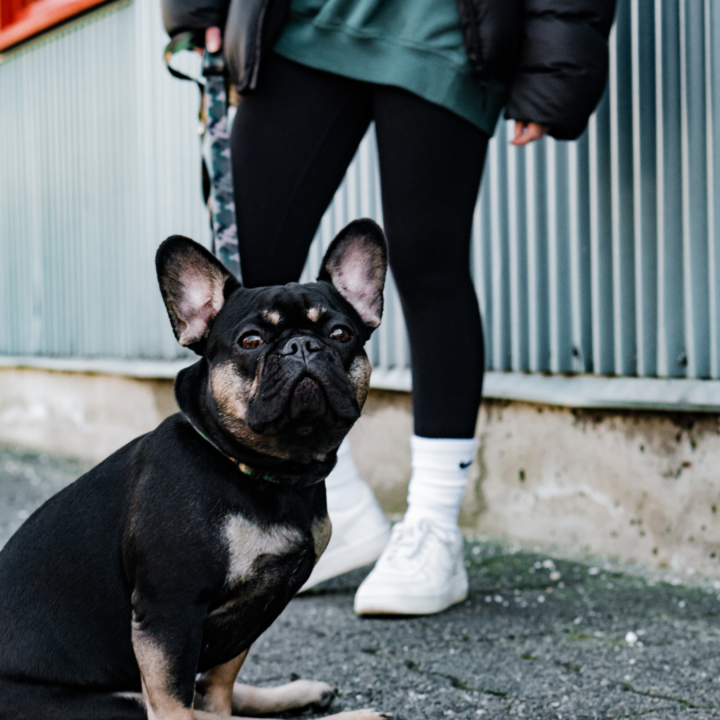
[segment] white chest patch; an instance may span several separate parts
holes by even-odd
[[[240,515],[228,516],[225,522],[224,533],[228,545],[229,563],[227,578],[228,585],[232,585],[250,577],[253,566],[257,558],[263,555],[271,555],[280,556],[296,549],[303,543],[303,534],[295,528],[283,525],[275,525],[266,529],[262,528]]]

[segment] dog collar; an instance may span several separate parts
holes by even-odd
[[[185,415],[185,418],[191,426],[198,434],[202,438],[221,454],[231,461],[238,469],[241,473],[254,479],[258,479],[280,485],[286,485],[302,487],[308,487],[323,481],[326,478],[322,477],[317,480],[303,482],[300,478],[290,476],[278,475],[274,475],[261,472],[236,459],[225,452],[207,436]]]

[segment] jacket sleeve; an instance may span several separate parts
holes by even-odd
[[[229,0],[161,0],[162,17],[165,28],[169,35],[173,36],[180,32],[189,31],[202,31],[210,27],[224,27],[228,10]]]
[[[584,130],[591,115],[604,92],[608,70],[608,52],[607,39],[613,22],[616,0],[525,0],[524,36],[522,42],[518,67],[510,88],[509,99],[506,110],[506,118],[549,126],[552,137],[569,140],[577,138]]]

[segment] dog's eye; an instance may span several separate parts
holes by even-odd
[[[245,349],[255,349],[259,347],[263,342],[262,338],[258,335],[253,333],[249,333],[241,338],[240,343],[241,347]]]
[[[337,326],[330,332],[330,337],[335,340],[344,343],[350,340],[351,336],[348,330],[341,326]]]

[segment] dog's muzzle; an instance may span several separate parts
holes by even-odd
[[[319,339],[310,335],[295,335],[285,341],[281,347],[266,359],[265,368],[256,397],[250,402],[246,416],[247,423],[254,432],[261,434],[273,434],[293,432],[305,437],[317,431],[328,430],[338,423],[345,426],[352,423],[359,417],[360,411],[347,375],[337,354]]]

